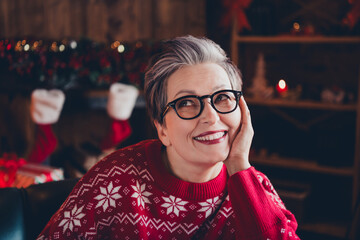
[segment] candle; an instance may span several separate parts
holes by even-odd
[[[279,95],[282,96],[286,96],[286,95],[288,88],[288,87],[285,80],[284,79],[280,79],[277,85],[276,84],[276,89]]]

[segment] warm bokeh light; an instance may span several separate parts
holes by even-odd
[[[276,86],[276,90],[280,96],[285,97],[283,96],[287,96],[286,95],[288,88],[286,81],[284,79],[280,79],[277,84]]]
[[[70,46],[72,49],[76,49],[77,45],[76,41],[71,41]]]
[[[53,42],[50,48],[52,52],[53,50],[55,53],[58,49],[57,44],[56,42]]]
[[[278,85],[280,89],[286,89],[287,85],[285,81],[286,80],[281,79],[280,81],[279,79]]]
[[[24,51],[29,51],[30,47],[29,43],[28,45],[27,43],[24,47]]]
[[[125,50],[125,46],[121,44],[122,45],[119,45],[117,49],[119,53],[123,53]]]
[[[65,50],[65,45],[61,44],[59,47],[59,51],[62,52]]]
[[[293,29],[297,31],[301,30],[300,29],[300,24],[296,22],[294,23],[293,24]]]

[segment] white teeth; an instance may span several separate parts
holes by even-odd
[[[198,137],[194,138],[197,140],[204,141],[210,141],[216,139],[218,139],[224,136],[225,133],[223,132],[219,132],[217,133],[216,133],[209,135]]]

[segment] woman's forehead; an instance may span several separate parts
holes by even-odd
[[[167,82],[167,91],[168,97],[173,98],[181,95],[196,94],[194,95],[203,94],[208,94],[217,90],[226,88],[227,89],[231,88],[230,81],[226,72],[222,67],[216,64],[212,63],[206,63],[190,66],[186,66],[178,70],[172,74],[169,78]]]

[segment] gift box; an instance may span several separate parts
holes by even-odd
[[[19,167],[16,173],[15,179],[12,185],[12,187],[23,188],[27,187],[30,185],[34,184],[38,184],[52,181],[56,181],[63,180],[64,178],[64,173],[62,169],[38,164],[30,163],[28,163],[24,165],[20,167]]]
[[[18,168],[24,165],[27,162],[22,158],[18,158],[16,154],[14,153],[4,153],[2,157],[0,157],[0,188],[2,188],[11,187],[16,177],[16,173]]]

